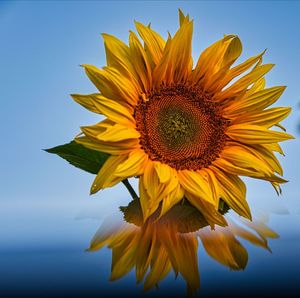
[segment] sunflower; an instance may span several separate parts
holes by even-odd
[[[273,68],[273,64],[261,64],[265,51],[235,66],[232,66],[242,52],[242,44],[237,35],[227,35],[207,48],[200,56],[194,67],[192,57],[192,43],[193,21],[179,10],[179,28],[174,36],[169,35],[166,41],[149,26],[134,22],[141,41],[134,32],[130,31],[128,45],[111,35],[103,34],[107,62],[107,66],[99,69],[91,65],[83,65],[87,75],[100,92],[88,95],[72,94],[73,99],[89,110],[105,116],[104,120],[94,125],[81,127],[82,134],[74,140],[90,149],[97,150],[111,155],[100,170],[91,187],[91,193],[110,187],[129,177],[139,177],[139,192],[144,221],[159,208],[161,217],[173,206],[185,198],[200,211],[210,222],[225,225],[225,220],[218,210],[221,199],[232,209],[240,215],[250,219],[251,213],[246,200],[246,186],[239,176],[246,176],[269,181],[278,193],[282,191],[279,185],[287,181],[282,178],[283,170],[274,153],[284,153],[278,143],[292,138],[279,123],[290,114],[290,107],[268,107],[278,100],[286,87],[282,86],[266,88],[264,75]]]

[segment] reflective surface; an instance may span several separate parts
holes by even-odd
[[[18,230],[3,242],[0,250],[1,268],[0,290],[7,296],[24,296],[75,297],[129,296],[134,297],[162,297],[169,295],[176,297],[186,297],[188,287],[191,293],[197,290],[196,297],[258,296],[265,297],[297,296],[300,240],[295,225],[298,219],[298,215],[271,214],[267,216],[261,212],[255,222],[251,224],[232,217],[230,213],[225,216],[230,224],[228,228],[218,228],[213,233],[208,226],[198,230],[201,220],[191,222],[182,226],[175,222],[160,221],[139,226],[122,221],[124,211],[126,219],[139,224],[138,216],[123,208],[123,212],[115,212],[117,205],[110,210],[106,207],[112,198],[108,198],[101,202],[97,201],[88,204],[76,205],[49,204],[42,212],[38,207],[19,205],[19,210],[15,210],[15,218],[9,219],[1,212],[1,225],[10,223],[10,227],[19,226]],[[135,284],[145,272],[145,266],[152,263],[153,268],[146,272],[144,280],[139,284]],[[27,221],[28,215],[33,222],[39,219],[40,224],[30,228]],[[148,259],[149,246],[152,242],[152,256]],[[174,266],[179,275],[175,280]],[[184,233],[191,228],[194,232]],[[270,231],[269,226],[277,226]],[[289,232],[287,227],[295,229]],[[280,233],[280,238],[273,238]],[[84,251],[88,248],[94,252]],[[154,286],[157,281],[160,287]],[[184,217],[185,212],[179,212]],[[144,287],[150,291],[144,292]]]

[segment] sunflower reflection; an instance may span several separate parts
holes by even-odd
[[[180,274],[186,282],[189,296],[193,295],[200,287],[200,278],[198,264],[198,244],[202,244],[208,255],[218,262],[234,270],[242,270],[246,267],[248,260],[248,254],[246,249],[237,238],[241,238],[255,245],[271,251],[268,245],[268,238],[278,238],[277,234],[268,227],[265,220],[251,221],[240,219],[236,219],[226,216],[228,225],[224,227],[216,225],[213,230],[207,221],[198,210],[187,202],[173,207],[166,215],[160,218],[156,213],[144,223],[138,198],[125,207],[121,207],[125,221],[112,227],[110,222],[104,222],[91,241],[89,251],[96,251],[107,245],[112,251],[112,263],[110,280],[114,281],[124,276],[133,269],[135,269],[137,283],[143,282],[144,290],[148,290],[156,286],[173,270],[176,277]]]

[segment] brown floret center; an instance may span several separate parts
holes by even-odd
[[[230,122],[221,116],[221,107],[216,103],[212,101],[210,97],[198,88],[182,85],[173,85],[171,86],[163,86],[158,90],[153,92],[147,97],[142,96],[135,108],[134,117],[135,115],[137,130],[141,133],[140,141],[140,145],[152,160],[156,160],[165,163],[178,170],[188,169],[191,170],[198,170],[211,164],[219,155],[224,146],[226,139],[225,130]]]

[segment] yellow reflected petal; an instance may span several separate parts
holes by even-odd
[[[160,281],[169,273],[172,268],[171,264],[168,258],[168,255],[166,251],[163,247],[160,247],[160,248],[156,250],[156,254],[155,254],[151,265],[150,271],[145,280],[144,286],[144,290],[147,291],[157,285],[159,281]]]
[[[261,237],[257,234],[249,230],[247,230],[241,227],[234,222],[230,221],[229,224],[229,226],[231,230],[235,235],[244,239],[256,246],[259,246],[268,250],[270,250],[270,248],[268,246],[267,240]]]
[[[120,224],[114,224],[110,219],[106,219],[92,240],[89,251],[95,251],[101,248],[105,245],[112,250],[112,255],[111,280],[117,279],[125,275],[131,270],[135,268],[137,282],[142,282],[145,276],[144,285],[144,290],[148,290],[158,285],[161,280],[165,278],[172,268],[176,276],[180,274],[186,282],[189,295],[193,295],[200,286],[200,280],[198,264],[198,237],[208,255],[218,262],[234,270],[241,270],[245,269],[248,259],[248,254],[246,249],[237,239],[238,236],[253,244],[271,250],[268,246],[268,238],[274,238],[278,237],[277,233],[271,230],[266,224],[264,220],[256,220],[252,221],[229,218],[229,226],[223,227],[216,226],[214,231],[208,227],[202,228],[194,232],[180,232],[179,227],[187,221],[189,221],[190,208],[186,208],[182,205],[176,205],[179,209],[175,214],[183,214],[180,218],[183,222],[178,222],[179,218],[175,217],[167,217],[157,220],[151,218],[138,226],[126,223]],[[202,215],[197,211],[198,215],[202,221]],[[136,212],[140,213],[140,211],[134,209]]]
[[[248,260],[248,255],[247,251],[235,237],[233,233],[227,228],[218,227],[212,231],[205,229],[199,233],[203,246],[210,257],[211,257],[220,263],[234,270],[240,270],[245,268],[247,264]]]
[[[118,279],[122,277],[132,270],[135,264],[136,258],[136,253],[138,248],[137,246],[140,236],[137,232],[133,237],[129,243],[128,242],[124,242],[119,246],[114,247],[112,251],[112,267],[111,272],[110,281],[113,281]]]

